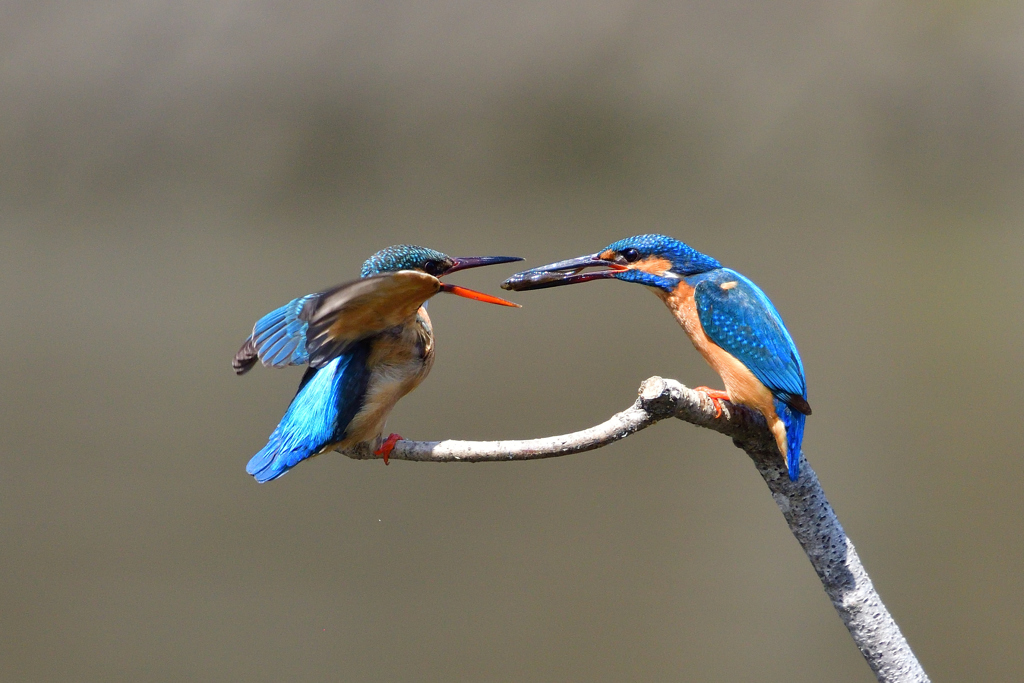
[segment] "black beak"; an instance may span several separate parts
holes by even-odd
[[[440,275],[442,277],[451,273],[461,270],[478,267],[513,262],[524,260],[520,257],[502,256],[486,256],[484,257],[459,257],[453,259],[453,265]]]
[[[460,270],[477,267],[519,261],[523,261],[521,257],[499,256],[489,256],[485,257],[459,257],[453,259],[453,265],[437,277],[441,277]],[[441,291],[450,293],[469,299],[511,307],[521,307],[520,305],[503,299],[462,287],[441,282]]]
[[[625,266],[614,261],[601,258],[599,254],[592,254],[539,267],[517,273],[502,283],[502,289],[520,291],[553,287],[615,277],[618,273],[629,269]],[[580,271],[592,267],[597,267],[605,269],[585,273]]]

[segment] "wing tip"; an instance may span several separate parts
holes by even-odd
[[[806,416],[812,415],[812,410],[807,400],[802,396],[797,396],[791,395],[786,397],[786,403],[794,410]]]
[[[256,351],[254,347],[252,338],[250,336],[237,353],[232,361],[232,367],[237,375],[242,375],[252,369],[258,359]]]

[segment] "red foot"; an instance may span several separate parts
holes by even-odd
[[[404,439],[399,434],[395,433],[391,433],[382,443],[378,449],[374,451],[374,454],[382,457],[385,465],[389,465],[389,457],[397,442]]]
[[[730,400],[729,394],[725,391],[711,389],[705,386],[695,387],[694,390],[705,393],[712,402],[716,411],[715,417],[716,419],[720,417],[722,412],[721,400]]]

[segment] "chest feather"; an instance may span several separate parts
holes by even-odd
[[[378,336],[373,345],[367,364],[371,373],[362,409],[353,418],[346,431],[345,439],[337,446],[344,447],[377,438],[383,430],[388,415],[400,399],[417,387],[430,371],[434,357],[434,347],[431,323],[425,310],[421,308],[411,320]]]
[[[732,402],[748,406],[761,412],[770,423],[779,419],[775,412],[772,394],[742,362],[713,342],[706,334],[699,318],[694,298],[694,288],[684,282],[680,282],[679,286],[671,292],[656,290],[691,340],[694,346],[706,361],[721,377]]]

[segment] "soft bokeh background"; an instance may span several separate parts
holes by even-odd
[[[873,680],[749,460],[725,438],[681,423],[660,425],[600,452],[541,462],[468,466],[364,462],[326,455],[263,487],[242,469],[276,424],[302,373],[297,369],[234,377],[229,361],[257,317],[293,297],[354,277],[364,257],[390,243],[417,242],[458,255],[519,253],[532,265],[593,251],[622,236],[655,230],[677,236],[755,279],[780,308],[804,355],[813,407],[805,450],[887,604],[935,681],[1009,681],[1024,677],[1024,482],[1020,408],[1024,394],[1024,9],[1020,3],[974,2],[317,2],[17,2],[0,6],[0,405],[2,409],[0,496],[0,679],[7,681],[863,681]],[[388,426],[410,438],[516,438],[562,433],[591,425],[630,404],[641,380],[655,373],[691,384],[718,383],[658,301],[639,287],[603,283],[515,295],[526,307],[516,311],[440,296],[432,304],[439,357],[431,377],[396,409]],[[513,267],[459,273],[457,282],[494,292]]]

